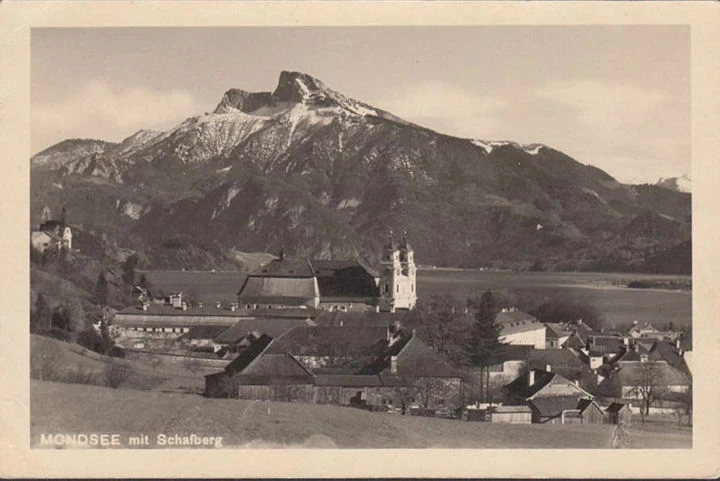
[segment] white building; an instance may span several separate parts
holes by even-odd
[[[508,309],[504,309],[497,314],[495,321],[500,326],[499,341],[513,345],[530,345],[537,349],[546,349],[546,326],[531,315],[513,308]]]

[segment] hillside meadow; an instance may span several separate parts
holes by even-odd
[[[690,290],[632,289],[622,286],[633,280],[689,280],[690,276],[678,276],[638,274],[566,272],[528,272],[486,271],[471,269],[426,269],[418,270],[417,290],[420,297],[440,293],[448,293],[460,298],[480,295],[485,290],[507,290],[518,296],[541,301],[548,298],[560,298],[591,303],[610,322],[619,326],[635,321],[651,321],[661,327],[671,322],[677,326],[688,326],[692,320],[692,295]],[[205,302],[229,301],[234,300],[246,276],[246,272],[217,271],[142,271],[156,287],[160,287],[164,291],[181,290],[194,293]]]
[[[151,441],[147,448],[164,448],[157,445],[157,434],[168,435],[222,437],[222,448],[551,448],[570,449],[609,448],[614,425],[519,425],[497,424],[375,413],[348,407],[225,399],[209,399],[196,395],[46,382],[33,380],[31,384],[31,444],[39,448],[41,436],[56,433],[118,433],[122,447],[128,447],[129,437],[147,433]],[[691,429],[667,425],[632,425],[629,430],[630,448],[690,448],[692,443]]]

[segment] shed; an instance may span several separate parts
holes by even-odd
[[[611,403],[606,409],[606,422],[609,424],[620,424],[618,423],[630,424],[632,419],[632,412],[629,404],[623,403]]]
[[[532,411],[528,406],[522,405],[516,406],[498,406],[491,412],[491,423],[530,424],[532,421]]]

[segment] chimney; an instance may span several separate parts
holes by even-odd
[[[148,304],[144,302],[142,304],[142,309],[143,311],[147,311],[148,309]]]
[[[390,358],[391,363],[390,370],[393,374],[397,373],[397,356],[391,356],[391,360]]]
[[[681,342],[679,338],[676,341],[676,349],[680,350]]]
[[[623,343],[625,346],[629,346],[629,338],[627,337],[623,337]]]
[[[530,370],[528,373],[528,387],[533,386],[535,383],[535,372],[534,370]]]
[[[184,311],[188,310],[187,309],[187,304],[186,302],[182,302],[181,309]]]
[[[281,248],[279,254],[279,260],[284,260],[285,254],[284,252],[284,248]]]
[[[552,372],[552,368],[551,364],[546,364],[545,370],[548,372]]]

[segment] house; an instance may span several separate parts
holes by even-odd
[[[648,360],[641,361],[627,361],[618,363],[617,368],[608,375],[603,381],[599,383],[595,391],[596,396],[609,402],[631,402],[636,405],[641,404],[644,390],[651,389],[654,393],[656,407],[686,407],[687,398],[691,393],[692,380],[690,376],[681,370],[671,366],[666,361]]]
[[[546,349],[560,349],[570,336],[572,332],[566,329],[562,323],[546,323],[546,345]]]
[[[538,423],[563,424],[604,424],[604,412],[596,402],[591,399],[574,396],[557,396],[553,397],[537,397],[527,402],[532,412],[533,422]]]
[[[556,373],[538,369],[531,369],[503,388],[504,405],[528,405],[533,412],[533,423],[540,423],[549,422],[556,423],[565,421],[565,415],[572,411],[578,410],[579,400],[584,399],[592,400],[593,396],[573,382]]]
[[[221,372],[206,377],[206,395],[210,397],[238,397],[246,399],[266,399],[361,406],[387,409],[418,404],[430,409],[456,408],[462,404],[462,375],[425,345],[418,337],[392,326],[384,328],[351,328],[327,326],[297,327],[275,339],[265,335],[245,350]]]
[[[72,230],[65,222],[50,220],[40,225],[38,230],[31,232],[31,246],[39,252],[43,252],[49,249],[54,250],[65,249],[69,250],[72,249]]]
[[[544,350],[533,350],[528,353],[528,369],[543,370],[556,373],[572,381],[582,379],[587,373],[588,367],[573,351],[566,349],[548,349]]]
[[[357,311],[373,311],[392,312],[412,309],[417,301],[416,284],[416,269],[413,250],[404,236],[398,244],[391,235],[383,248],[380,273],[358,260],[311,260],[286,258],[283,253],[276,259],[254,271],[247,277],[238,293],[238,304],[247,309],[277,309],[301,307],[332,311],[352,312]]]
[[[610,404],[606,409],[606,422],[609,424],[618,424],[622,423],[626,424],[630,424],[632,420],[632,412],[629,404],[615,402]]]
[[[495,322],[500,326],[499,337],[499,342],[516,345],[527,345],[534,346],[535,349],[545,349],[546,345],[546,326],[538,321],[536,318],[526,313],[513,308],[504,309],[496,315]]]

